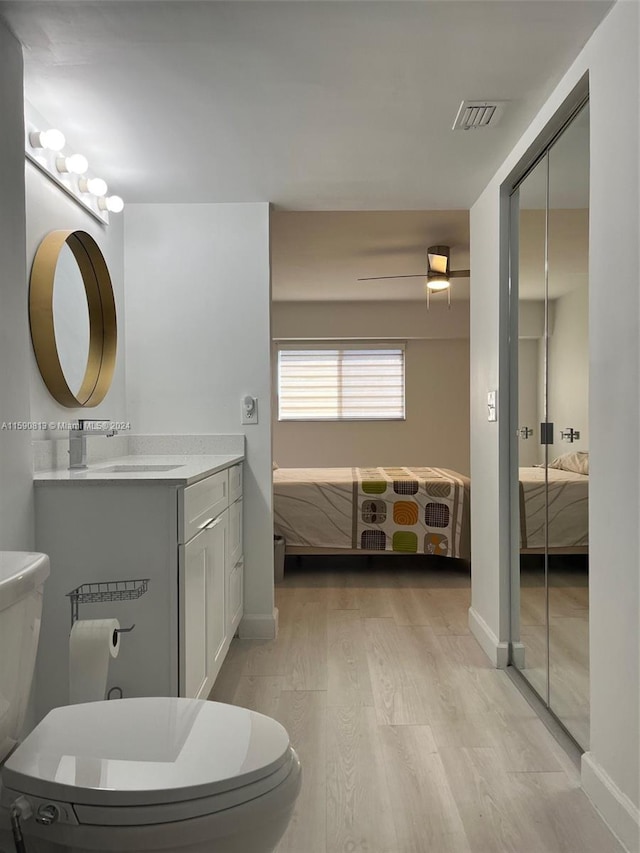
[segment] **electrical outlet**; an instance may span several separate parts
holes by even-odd
[[[241,399],[241,425],[258,424],[258,398],[247,395]]]

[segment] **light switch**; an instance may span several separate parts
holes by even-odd
[[[493,390],[487,392],[487,413],[489,422],[493,422],[497,421],[497,391]]]
[[[258,402],[257,398],[246,394],[241,401],[241,425],[258,424]]]

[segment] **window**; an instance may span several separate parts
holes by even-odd
[[[279,420],[308,420],[331,421],[354,420],[403,420],[405,416],[404,393],[404,347],[400,345],[388,346],[374,344],[365,349],[362,345],[316,346],[308,348],[281,346],[278,353],[278,376]]]

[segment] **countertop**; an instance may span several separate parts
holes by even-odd
[[[136,484],[147,483],[155,485],[162,484],[178,486],[187,486],[243,461],[245,456],[241,453],[214,455],[172,455],[168,456],[134,455],[107,460],[92,464],[85,469],[62,469],[33,473],[35,486],[54,483],[66,485],[84,483],[95,485],[104,484]],[[118,472],[111,470],[114,466],[171,466],[171,470],[147,470]]]

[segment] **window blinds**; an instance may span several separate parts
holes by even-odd
[[[278,356],[279,420],[389,420],[404,419],[404,348],[398,347],[357,348],[353,347],[304,349],[280,348]]]

